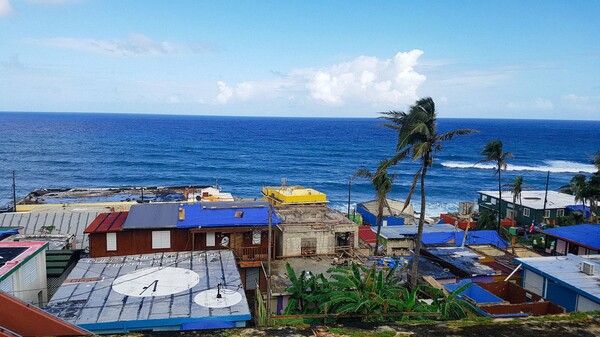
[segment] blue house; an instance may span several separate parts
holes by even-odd
[[[600,275],[598,271],[600,267],[600,257],[588,258],[571,254],[564,256],[538,257],[532,258],[518,258],[514,260],[523,265],[523,288],[541,296],[565,308],[567,312],[600,310]]]
[[[598,254],[600,251],[600,225],[588,224],[581,224],[570,226],[554,228],[540,231],[545,235],[544,245],[547,252],[554,255],[565,255],[569,254],[580,255],[587,255]]]
[[[383,226],[391,226],[409,224],[413,224],[415,219],[413,207],[410,205],[404,209],[404,202],[399,201],[392,199],[386,199],[386,200],[383,210]],[[376,200],[366,202],[357,204],[356,211],[362,216],[364,224],[375,226],[377,225],[378,201]]]

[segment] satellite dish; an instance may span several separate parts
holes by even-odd
[[[216,289],[211,289],[201,292],[195,296],[194,301],[199,305],[210,308],[224,308],[232,306],[237,304],[242,301],[242,295],[237,291],[232,290],[219,287]]]

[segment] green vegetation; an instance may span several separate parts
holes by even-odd
[[[353,328],[337,327],[331,327],[327,329],[330,332],[338,335],[342,335],[352,337],[391,337],[396,336],[396,332],[390,330],[380,331],[376,331],[360,329]]]
[[[380,163],[376,172],[372,173],[365,169],[360,169],[355,173],[355,177],[364,177],[370,180],[376,192],[377,208],[377,225],[376,242],[374,251],[374,255],[378,257],[379,249],[381,229],[382,225],[383,212],[384,204],[389,210],[389,206],[387,202],[387,194],[391,191],[396,174],[388,175],[387,169],[389,166],[389,162],[384,159]]]
[[[383,270],[378,270],[375,266],[368,268],[353,264],[349,266],[332,268],[329,272],[329,280],[322,275],[313,275],[309,273],[302,272],[299,277],[290,265],[286,264],[288,275],[292,284],[287,290],[292,296],[285,311],[286,315],[307,314],[307,319],[315,319],[311,314],[325,315],[320,317],[330,321],[341,317],[358,317],[363,321],[416,320],[426,319],[433,316],[443,320],[464,318],[468,316],[471,308],[469,304],[455,296],[462,291],[469,285],[461,287],[449,295],[445,295],[442,291],[434,288],[421,286],[410,289],[400,285],[395,269]],[[432,304],[425,303],[422,298],[432,298]]]
[[[398,139],[396,147],[396,155],[389,161],[389,165],[394,165],[409,156],[414,160],[421,160],[421,166],[414,176],[411,188],[405,202],[405,207],[409,206],[410,200],[420,178],[420,185],[421,207],[417,236],[415,240],[415,247],[410,280],[412,288],[417,288],[418,268],[423,230],[425,221],[426,205],[425,182],[428,169],[433,167],[434,156],[437,152],[442,150],[442,142],[450,140],[456,136],[469,134],[477,131],[470,129],[461,129],[439,134],[437,128],[437,116],[434,102],[430,97],[420,99],[410,108],[409,112],[395,111],[386,112],[382,118],[390,123],[384,125],[398,132]]]
[[[489,162],[496,162],[495,172],[498,176],[498,189],[499,193],[498,204],[498,224],[497,228],[499,233],[500,233],[501,224],[500,226],[501,218],[502,193],[501,174],[502,169],[506,170],[507,166],[506,159],[513,157],[512,153],[503,151],[503,143],[499,140],[492,140],[485,145],[484,150],[480,153],[485,158],[478,163]]]

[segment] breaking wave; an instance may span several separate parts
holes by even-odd
[[[536,166],[514,165],[508,164],[507,169],[509,171],[533,171],[559,173],[593,173],[597,171],[596,166],[589,164],[584,164],[570,161],[554,160],[550,160],[548,161],[544,161],[545,165]],[[442,162],[441,165],[448,168],[469,169],[491,169],[495,168],[495,165],[490,163],[482,163],[476,164],[465,162],[457,162],[449,161],[447,162]]]

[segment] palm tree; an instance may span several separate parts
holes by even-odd
[[[421,207],[415,249],[411,271],[411,285],[414,289],[417,285],[418,273],[418,267],[426,208],[425,182],[427,170],[433,166],[434,155],[442,149],[442,142],[449,140],[456,136],[469,134],[477,131],[470,129],[461,129],[439,134],[437,130],[437,118],[434,101],[428,97],[417,100],[415,104],[411,106],[408,113],[399,111],[385,112],[381,118],[388,121],[384,126],[394,129],[398,132],[398,140],[396,148],[396,155],[387,162],[392,166],[409,155],[412,160],[420,160],[421,164],[413,179],[412,185],[406,200],[404,207],[408,206],[413,193],[420,177]]]
[[[377,226],[376,241],[374,253],[377,257],[379,247],[381,227],[382,227],[383,211],[384,206],[390,207],[387,204],[387,194],[391,191],[396,174],[388,175],[387,169],[389,166],[389,161],[385,159],[380,161],[377,171],[373,173],[365,169],[360,169],[355,173],[354,177],[364,177],[370,180],[372,185],[376,192],[377,210]]]
[[[521,199],[521,195],[523,187],[523,177],[521,176],[517,176],[516,178],[515,176],[513,183],[511,187],[511,191],[513,195],[513,210],[512,214],[511,225],[514,221],[515,219],[516,205],[516,201],[518,197],[520,205],[522,203]]]
[[[513,157],[512,153],[508,152],[503,152],[503,143],[499,140],[492,140],[485,145],[484,149],[480,154],[486,157],[478,163],[487,162],[496,162],[495,172],[498,176],[498,189],[499,193],[498,212],[498,233],[500,233],[501,212],[502,198],[501,171],[502,169],[506,170],[507,166],[506,159]]]

